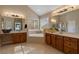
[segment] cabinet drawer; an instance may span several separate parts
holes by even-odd
[[[77,49],[77,43],[70,42],[66,42],[65,40],[64,45],[65,46],[70,47],[76,49]]]
[[[64,41],[71,42],[71,39],[68,37],[64,37]]]
[[[71,47],[71,43],[72,42],[68,41],[65,40],[64,42],[64,46]]]
[[[62,39],[64,37],[62,36],[56,35],[56,39]]]

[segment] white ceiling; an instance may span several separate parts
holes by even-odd
[[[52,11],[53,10],[61,6],[62,5],[29,5],[30,8],[36,13],[37,13],[37,15],[41,16],[42,15]]]

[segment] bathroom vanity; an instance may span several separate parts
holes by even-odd
[[[46,44],[47,44],[65,53],[72,54],[78,54],[79,52],[79,35],[75,34],[65,33],[54,32],[56,33],[49,32],[45,32],[45,40]]]
[[[23,31],[18,32],[14,31],[16,32],[6,33],[0,33],[0,44],[1,46],[5,45],[10,44],[22,43],[27,41],[27,32],[23,32]]]
[[[23,18],[15,17],[15,15],[12,15],[12,17],[6,16],[1,16],[0,22],[1,20],[0,26],[1,24],[0,29],[0,46],[7,45],[7,44],[11,44],[22,43],[27,41],[27,30],[26,29],[28,28],[24,28],[25,23],[24,25],[24,23],[25,19]]]

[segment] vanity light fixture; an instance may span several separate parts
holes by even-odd
[[[5,12],[1,15],[4,16],[11,17],[15,18],[13,17],[18,18],[25,18],[25,16],[21,14],[17,13],[9,12]]]
[[[74,10],[78,9],[78,6],[68,5],[69,6],[64,6],[52,12],[52,16],[60,15]]]
[[[17,15],[13,15],[15,14],[11,15],[11,16],[16,17],[20,17]]]

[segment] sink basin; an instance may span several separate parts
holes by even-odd
[[[9,32],[13,29],[2,29],[2,32],[5,33],[11,33]]]

